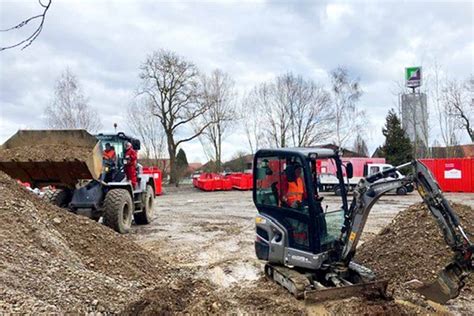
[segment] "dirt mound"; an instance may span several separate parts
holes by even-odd
[[[21,161],[43,161],[47,160],[52,161],[62,161],[87,160],[92,149],[88,147],[83,147],[60,145],[46,145],[37,145],[17,147],[8,149],[0,149],[0,161],[8,161],[12,160]]]
[[[326,311],[331,315],[404,315],[427,314],[430,312],[420,306],[404,304],[393,300],[383,300],[359,298],[355,297],[337,301],[330,301],[324,304]]]
[[[355,261],[362,263],[375,271],[380,278],[390,278],[390,287],[394,292],[395,296],[421,303],[421,297],[408,288],[404,283],[411,280],[416,279],[426,282],[432,281],[437,277],[437,273],[449,263],[452,258],[452,252],[446,244],[444,240],[440,229],[424,204],[415,204],[397,215],[392,222],[375,237],[358,248]],[[472,238],[474,230],[474,211],[471,207],[459,204],[452,204],[453,208],[459,216],[462,224],[468,235]],[[461,300],[467,296],[471,296],[474,289],[474,278],[470,275],[460,297]]]
[[[189,277],[173,281],[170,285],[157,287],[148,291],[138,300],[133,302],[127,306],[123,313],[127,315],[159,315],[172,313],[187,314],[194,314],[223,313],[228,309],[228,304],[217,297],[209,283],[201,280],[196,280]]]
[[[126,236],[121,236],[110,229],[87,218],[75,215],[42,201],[36,196],[22,188],[12,179],[0,172],[0,249],[0,312],[54,312],[119,311],[132,299],[138,299],[138,295],[144,288],[170,282],[171,270],[169,266],[143,249]]]

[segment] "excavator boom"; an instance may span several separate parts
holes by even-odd
[[[383,171],[361,180],[355,190],[354,197],[343,230],[344,245],[341,260],[348,264],[354,255],[360,237],[371,209],[377,200],[385,193],[408,182],[413,182],[416,186],[417,190],[442,231],[445,241],[454,253],[452,262],[441,271],[436,281],[431,284],[420,287],[418,291],[430,299],[439,303],[445,303],[450,299],[457,297],[464,284],[463,280],[473,271],[473,245],[463,230],[458,217],[445,198],[437,183],[425,165],[418,161],[409,163]],[[385,182],[375,182],[378,180],[393,175],[395,171],[411,165],[415,171],[406,178],[393,180]]]

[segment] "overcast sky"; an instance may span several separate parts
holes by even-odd
[[[345,65],[353,75],[360,78],[364,94],[359,104],[369,115],[368,141],[371,152],[384,140],[381,130],[388,110],[397,106],[395,82],[403,80],[404,66],[422,65],[428,73],[435,61],[444,67],[446,76],[466,78],[473,73],[474,43],[473,1],[311,1],[204,2],[114,1],[91,1],[53,0],[43,31],[36,41],[25,50],[16,49],[0,52],[0,144],[21,128],[44,128],[43,109],[51,102],[55,80],[67,66],[77,75],[92,107],[96,108],[101,116],[105,131],[113,130],[113,123],[117,122],[120,130],[126,130],[126,108],[133,98],[134,92],[139,83],[138,68],[150,52],[162,48],[172,50],[193,62],[204,72],[219,68],[233,76],[240,93],[244,93],[256,84],[289,70],[324,84],[328,81],[327,72],[339,65]],[[0,28],[4,29],[42,11],[35,0],[2,1],[0,3]],[[239,150],[248,150],[242,131],[237,131],[224,142],[224,159],[228,159]],[[25,37],[36,25],[31,25],[24,30],[0,34],[0,46],[5,46]],[[189,160],[205,162],[206,158],[198,141],[183,145]],[[436,125],[433,119],[431,143],[438,138]]]

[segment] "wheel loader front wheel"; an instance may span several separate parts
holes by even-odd
[[[68,191],[63,189],[57,189],[53,190],[49,189],[48,190],[47,189],[42,197],[43,200],[47,201],[52,204],[62,208],[67,208],[70,201],[70,195]]]
[[[114,189],[107,192],[104,202],[104,224],[109,227],[122,234],[128,233],[130,229],[132,221],[133,207],[133,202],[130,193],[125,189]]]
[[[147,185],[142,202],[142,211],[134,214],[134,219],[136,224],[141,225],[147,224],[151,223],[153,215],[154,192],[154,191],[152,187],[153,186]]]

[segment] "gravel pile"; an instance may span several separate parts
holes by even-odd
[[[19,161],[64,161],[85,160],[89,158],[92,148],[88,147],[83,147],[60,145],[47,145],[43,144],[43,145],[24,146],[7,149],[0,149],[0,161],[8,161],[12,160]]]
[[[441,230],[424,204],[415,204],[397,215],[392,222],[375,237],[359,247],[356,254],[355,261],[362,263],[375,271],[379,278],[390,279],[390,288],[396,297],[422,304],[422,298],[404,283],[416,279],[425,282],[433,281],[437,276],[439,271],[445,267],[452,259],[452,252],[445,242]],[[453,208],[459,216],[462,224],[469,237],[473,240],[474,224],[474,211],[471,207],[459,204],[452,204]],[[466,308],[474,308],[472,301],[472,295],[474,288],[474,278],[470,275],[458,300],[464,300],[471,303],[466,305]]]
[[[143,302],[142,295],[152,292],[158,297],[163,311],[178,311],[197,306],[207,309],[206,304],[197,304],[190,298],[178,303],[174,284],[187,277],[185,271],[176,270],[138,245],[128,236],[119,235],[110,229],[87,218],[72,214],[43,201],[20,186],[5,174],[0,171],[0,252],[0,314],[11,313],[67,313],[108,312],[117,313],[122,311],[133,302]],[[203,295],[199,302],[206,301],[207,297]]]

